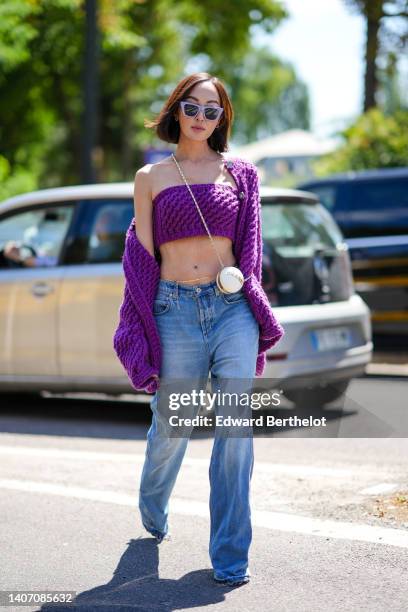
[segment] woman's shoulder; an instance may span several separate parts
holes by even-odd
[[[164,158],[154,163],[148,163],[141,167],[135,174],[147,185],[151,193],[156,183],[160,184],[160,180],[164,179],[165,181],[167,175],[171,175],[171,159],[170,157]]]
[[[257,168],[256,166],[251,160],[244,156],[240,155],[234,155],[230,154],[228,155],[224,155],[224,158],[228,164],[228,162],[245,167],[249,169],[256,170]]]
[[[138,169],[137,174],[142,174],[150,177],[154,177],[156,173],[160,173],[164,168],[168,168],[170,166],[170,162],[171,158],[170,157],[164,158],[154,163],[148,163]]]

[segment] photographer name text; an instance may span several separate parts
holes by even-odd
[[[215,424],[216,427],[248,427],[252,426],[261,427],[307,427],[326,426],[326,417],[316,418],[312,416],[304,417],[293,416],[282,418],[278,418],[272,415],[260,415],[256,417],[246,418],[218,415],[214,417],[200,415],[193,418],[180,417],[176,415],[169,416],[169,424],[174,427],[193,427],[197,426],[201,427],[212,426]]]

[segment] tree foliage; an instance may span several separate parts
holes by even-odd
[[[366,24],[364,95],[363,112],[377,105],[377,93],[380,88],[382,81],[386,80],[392,58],[403,53],[406,49],[408,41],[408,0],[344,0],[345,4],[354,12],[363,16]],[[385,65],[381,74],[380,59],[384,60]]]
[[[306,129],[310,128],[310,113],[308,93],[305,84],[299,80],[292,66],[273,56],[268,48],[257,48],[246,55],[240,66],[230,71],[229,80],[236,115],[234,125],[234,139],[236,143],[243,144],[270,136],[292,128]]]
[[[95,151],[100,180],[129,180],[142,160],[142,151],[148,144],[157,143],[152,133],[144,128],[143,120],[159,110],[176,82],[185,74],[194,70],[193,66],[210,71],[223,79],[234,101],[236,138],[243,143],[267,132],[298,125],[299,111],[305,125],[308,120],[308,101],[304,85],[298,82],[294,70],[263,50],[255,52],[250,43],[254,24],[270,34],[287,15],[279,0],[210,0],[202,4],[191,0],[99,0],[100,62],[99,148]],[[8,0],[0,5],[0,197],[41,186],[77,183],[80,175],[83,66],[85,21],[83,0]]]
[[[408,111],[404,110],[397,111],[394,116],[386,116],[379,108],[374,108],[359,117],[355,123],[340,133],[345,143],[334,152],[321,158],[314,163],[313,169],[317,176],[324,176],[329,174],[351,170],[360,170],[374,168],[401,167],[408,165]]]

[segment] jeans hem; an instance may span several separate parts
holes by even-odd
[[[244,584],[248,583],[250,580],[250,576],[244,576],[241,578],[227,579],[229,578],[217,578],[213,576],[215,582],[229,586],[232,586]]]
[[[159,531],[159,530],[154,529],[150,529],[143,525],[146,530],[149,533],[160,543],[164,539],[170,539],[170,535],[168,531],[164,533]]]

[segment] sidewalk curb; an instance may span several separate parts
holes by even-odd
[[[379,376],[402,377],[408,377],[408,365],[406,364],[377,363],[371,363],[366,366],[365,371],[366,376]]]

